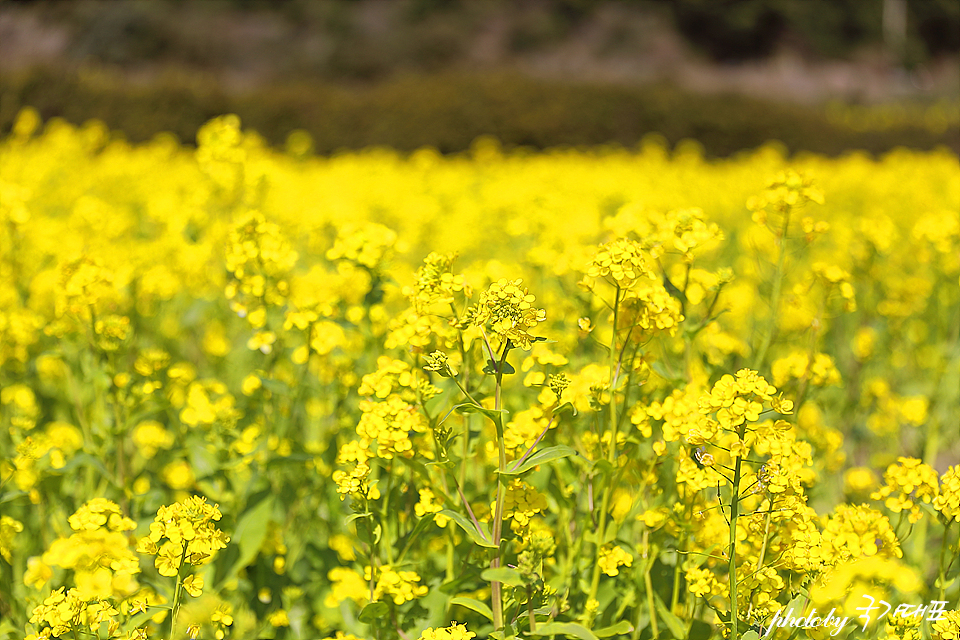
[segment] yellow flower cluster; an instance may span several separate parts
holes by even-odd
[[[155,565],[162,576],[178,576],[185,565],[199,566],[209,563],[220,549],[226,548],[229,539],[215,524],[222,516],[217,506],[207,504],[205,498],[192,496],[183,501],[160,507],[154,521],[150,526],[150,534],[140,539],[137,549],[139,553],[156,555]],[[202,587],[198,585],[193,595],[198,595]],[[195,577],[197,583],[202,583],[202,579]]]
[[[550,423],[550,421],[543,408],[535,406],[529,409],[516,413],[513,419],[505,425],[503,442],[507,456],[513,459],[518,458],[526,452],[529,447],[533,445],[537,438]],[[488,450],[492,456],[496,443],[488,443],[494,445],[494,447],[488,446]]]
[[[773,384],[777,387],[782,387],[792,380],[805,381],[809,384],[817,387],[830,386],[839,386],[841,382],[840,374],[835,365],[833,358],[827,354],[815,353],[812,359],[806,353],[794,352],[789,355],[775,361],[772,365]]]
[[[351,600],[358,604],[364,604],[369,600],[370,594],[369,579],[365,580],[363,576],[352,569],[344,567],[335,567],[328,572],[327,576],[332,588],[325,598],[325,605],[331,608],[336,608],[342,601]]]
[[[402,361],[385,356],[380,356],[377,360],[377,371],[363,376],[357,393],[362,396],[374,396],[383,400],[393,393],[398,393],[402,399],[411,402],[416,400],[416,390],[418,386],[417,375],[410,365]]]
[[[638,404],[631,410],[630,417],[631,421],[640,431],[644,437],[651,437],[653,421],[662,421],[661,429],[663,439],[668,442],[676,441],[682,436],[686,436],[689,431],[698,421],[700,415],[699,408],[699,398],[703,390],[697,385],[689,385],[682,389],[675,389],[665,398],[661,401],[655,401],[646,405]]]
[[[332,479],[337,486],[337,491],[342,501],[348,496],[372,500],[377,500],[380,496],[379,488],[369,483],[371,468],[365,461],[359,461],[348,471],[338,469],[333,472]]]
[[[651,281],[658,280],[650,259],[639,242],[623,238],[619,238],[600,247],[585,273],[592,278],[609,278],[615,286],[622,290],[631,289],[640,279]]]
[[[419,585],[420,577],[415,571],[397,571],[390,565],[384,565],[378,568],[376,585],[374,591],[374,599],[378,601],[385,596],[390,598],[397,605],[401,605],[408,601],[425,596],[429,590],[425,585]],[[365,570],[364,579],[369,582],[371,578],[371,571],[369,565]]]
[[[914,458],[900,457],[897,463],[889,465],[884,474],[885,485],[871,495],[872,500],[884,500],[886,507],[896,514],[908,510],[910,523],[917,523],[922,516],[918,502],[930,503],[939,494],[939,485],[938,474],[934,468]]]
[[[230,116],[206,125],[194,150],[166,138],[132,146],[95,123],[79,129],[27,113],[0,146],[0,404],[0,482],[5,490],[0,545],[0,595],[15,626],[47,638],[56,624],[83,638],[107,601],[116,611],[94,634],[113,637],[108,620],[174,620],[183,595],[204,595],[181,611],[178,637],[281,635],[367,637],[418,633],[430,608],[433,637],[473,636],[465,627],[488,624],[464,597],[493,606],[495,588],[473,579],[498,552],[473,547],[500,511],[512,524],[499,530],[499,567],[518,570],[524,586],[501,583],[504,622],[581,623],[586,627],[640,618],[667,629],[666,612],[650,604],[641,566],[632,598],[620,598],[602,578],[631,565],[641,544],[680,580],[666,608],[697,633],[719,637],[734,588],[742,622],[763,625],[762,615],[820,587],[853,618],[848,591],[930,600],[939,556],[946,598],[954,595],[956,522],[960,520],[960,466],[936,478],[922,465],[902,461],[877,478],[903,444],[931,449],[940,460],[954,453],[944,431],[954,399],[929,376],[950,370],[951,311],[960,303],[960,223],[954,211],[960,188],[953,151],[897,151],[884,157],[786,157],[772,145],[728,160],[707,161],[688,144],[672,153],[648,138],[639,149],[561,150],[543,154],[501,152],[485,141],[463,156],[373,150],[312,158],[301,134],[286,154],[272,150]],[[246,539],[238,554],[216,553],[227,541],[204,504],[164,506],[140,546],[177,595],[171,604],[138,585],[129,523],[200,488],[215,496]],[[519,479],[495,473],[502,445],[508,470],[536,441],[534,457],[550,459]],[[57,505],[80,505],[97,494],[119,502],[91,501],[58,528]],[[360,610],[377,598],[390,606],[368,629]],[[498,342],[508,365],[496,381],[487,362]],[[461,510],[486,525],[477,539],[469,518],[445,519],[440,510]],[[907,520],[933,508],[940,517],[912,530]],[[778,177],[744,212],[743,204],[770,174]],[[810,175],[831,197],[814,215],[799,208],[823,200]],[[119,632],[140,638],[165,634],[153,627]],[[30,612],[63,585],[30,626]],[[845,450],[869,467],[849,470]],[[859,506],[872,493],[889,505]],[[493,504],[502,477],[506,504]]]
[[[489,286],[487,290],[481,293],[477,305],[471,308],[469,316],[470,323],[482,328],[488,326],[496,337],[502,342],[510,341],[513,346],[530,351],[535,337],[528,332],[546,319],[546,312],[533,306],[536,298],[521,286],[522,280],[518,279],[511,281],[500,279]]]
[[[462,274],[454,274],[452,270],[453,263],[456,259],[456,254],[441,254],[434,252],[428,254],[416,273],[416,283],[414,287],[405,288],[404,293],[411,301],[418,313],[425,314],[436,306],[451,306],[454,302],[456,293],[462,292],[466,297],[470,296],[471,291]]]
[[[23,531],[23,527],[22,523],[9,516],[3,515],[0,519],[0,557],[3,557],[7,562],[12,564],[12,556],[13,542],[16,534]]]
[[[341,229],[334,244],[326,253],[326,259],[333,261],[350,261],[372,270],[381,267],[382,263],[391,256],[397,244],[397,234],[392,230],[378,223],[370,223],[359,227]]]
[[[520,531],[526,528],[535,514],[544,512],[548,507],[546,497],[535,488],[516,478],[509,483],[505,496],[503,511],[503,519],[511,519],[511,527],[516,531]]]
[[[933,507],[949,522],[951,518],[955,521],[960,522],[960,465],[953,465],[940,478],[939,494],[933,500]]]
[[[960,640],[960,610],[956,610],[945,613],[941,619],[934,622],[932,626],[932,632],[934,640]]]
[[[376,442],[376,456],[385,459],[390,459],[397,455],[408,457],[413,456],[413,443],[409,434],[426,432],[427,428],[422,415],[415,406],[405,402],[399,395],[391,395],[382,402],[361,401],[359,406],[363,413],[356,428],[357,435],[360,436],[360,446],[370,451],[374,441]]]
[[[33,610],[30,622],[41,627],[41,634],[35,638],[62,637],[69,633],[76,637],[78,633],[90,632],[96,635],[103,623],[108,622],[107,637],[117,637],[119,623],[112,618],[120,613],[107,601],[99,599],[89,600],[85,598],[75,589],[67,590],[60,588],[49,595],[42,604]]]
[[[688,431],[686,438],[687,444],[698,445],[715,441],[721,430],[736,436],[730,444],[729,449],[731,455],[745,457],[749,449],[748,441],[745,437],[748,432],[757,430],[748,426],[758,421],[765,401],[770,403],[776,411],[783,413],[791,413],[793,404],[784,404],[774,398],[778,390],[755,371],[746,368],[737,372],[736,377],[725,373],[708,393],[704,393],[699,397],[698,404],[702,415],[696,426]]]
[[[758,224],[771,227],[775,234],[779,236],[784,235],[785,230],[779,227],[783,222],[779,219],[771,221],[769,217],[779,215],[784,221],[789,222],[787,215],[792,209],[798,209],[810,202],[824,204],[824,195],[814,184],[810,177],[793,170],[788,170],[778,174],[768,185],[761,195],[749,199],[746,206],[753,212],[753,220]]]
[[[718,581],[715,574],[710,570],[706,568],[690,568],[685,573],[685,578],[688,590],[694,595],[698,597],[725,596],[727,592],[726,586]]]
[[[69,537],[56,539],[42,557],[43,563],[73,570],[78,598],[85,600],[115,596],[126,597],[136,592],[138,585],[134,577],[140,570],[138,558],[130,549],[126,532],[134,529],[136,525],[131,519],[123,516],[119,506],[114,502],[97,497],[83,505],[67,520],[73,532]]]
[[[454,623],[447,627],[439,628],[435,629],[431,627],[423,631],[418,640],[469,640],[477,636],[475,633],[468,631],[465,625],[454,622]]]
[[[605,545],[600,551],[599,556],[600,570],[610,577],[619,575],[619,567],[623,566],[628,567],[632,566],[633,556],[628,552],[618,545]]]
[[[430,488],[419,489],[420,500],[414,506],[415,513],[419,518],[431,513],[439,515],[434,515],[434,521],[441,528],[446,527],[449,522],[449,518],[443,515],[437,513],[443,509],[442,500],[439,499]]]
[[[825,556],[830,564],[835,564],[866,557],[902,558],[903,554],[899,541],[887,517],[865,505],[856,506],[841,504],[835,508],[835,512],[828,517],[822,535]]]
[[[230,302],[231,310],[246,320],[256,332],[247,342],[248,349],[270,353],[277,338],[275,331],[266,329],[268,308],[282,306],[290,294],[289,272],[298,260],[298,253],[291,248],[281,233],[278,225],[267,222],[260,211],[252,211],[234,226],[227,241],[226,268],[232,275],[232,280],[225,286],[225,296]]]

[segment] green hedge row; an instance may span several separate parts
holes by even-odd
[[[663,84],[643,87],[564,83],[510,75],[451,74],[400,78],[360,88],[307,83],[270,86],[248,93],[227,93],[213,80],[205,82],[193,77],[169,76],[137,85],[99,71],[71,72],[37,68],[30,72],[0,77],[0,133],[8,132],[18,111],[26,105],[37,108],[44,119],[57,116],[78,124],[95,117],[134,141],[143,141],[162,131],[172,132],[185,142],[193,142],[198,127],[211,118],[226,113],[238,113],[245,126],[259,131],[271,144],[282,145],[290,132],[299,128],[311,133],[317,153],[382,145],[409,151],[428,144],[446,153],[465,150],[478,135],[495,135],[506,146],[548,147],[615,143],[631,147],[651,131],[661,134],[672,144],[689,137],[700,142],[708,156],[723,156],[779,139],[790,151],[810,151],[833,155],[855,148],[878,154],[897,146],[927,149],[944,144],[960,152],[960,132],[954,128],[940,135],[918,126],[866,133],[829,121],[823,109],[763,101],[737,95],[694,95]]]

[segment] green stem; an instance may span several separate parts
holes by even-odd
[[[786,255],[785,244],[789,223],[790,209],[786,208],[784,212],[784,219],[782,231],[776,241],[778,249],[778,259],[771,300],[770,317],[765,335],[761,346],[756,355],[752,368],[758,372],[765,359],[776,330],[777,314],[781,292],[785,259]]]
[[[671,612],[675,611],[679,601],[682,564],[680,560],[681,553],[686,551],[686,545],[688,534],[685,528],[681,533],[678,547],[678,551],[674,571],[674,579],[671,600]],[[691,505],[688,501],[686,508],[686,522],[691,522]]]
[[[762,567],[765,554],[768,544],[771,522],[771,517],[773,510],[773,501],[771,500],[769,509],[766,513],[765,522],[765,532],[755,571],[759,572]]]
[[[619,318],[619,305],[621,290],[617,284],[614,298],[611,343],[609,350],[609,372],[610,377],[609,386],[610,390],[609,411],[611,440],[607,453],[607,459],[615,468],[618,424],[616,406],[616,380],[618,368],[617,363],[617,330]],[[595,546],[595,559],[587,603],[595,600],[599,588],[600,568],[600,554],[607,534],[606,527],[613,482],[608,480],[604,485]],[[584,619],[590,623],[593,614],[588,612]]]
[[[493,543],[496,547],[495,554],[491,562],[491,568],[499,568],[501,561],[501,552],[500,548],[502,533],[502,522],[506,488],[503,473],[506,469],[506,458],[505,453],[502,414],[497,413],[494,421],[497,431],[498,457],[497,493],[493,518]],[[491,581],[491,592],[494,628],[498,630],[504,628],[502,593],[502,584],[497,581]],[[509,344],[505,341],[496,374],[495,401],[495,409],[498,413],[501,409],[502,373],[507,354],[509,350]]]
[[[532,587],[528,584],[526,588],[528,599],[528,603],[527,611],[528,609],[529,630],[531,635],[536,633],[536,624],[533,603]]]
[[[176,628],[177,618],[182,604],[183,584],[183,569],[187,551],[187,545],[185,540],[180,560],[179,565],[173,603],[171,612],[170,635],[170,639],[173,640],[176,638]]]
[[[737,531],[736,526],[739,513],[739,486],[741,475],[742,458],[737,456],[731,488],[730,519],[729,548],[729,585],[731,604],[730,614],[731,630],[730,640],[739,640],[737,579],[736,566],[736,545]],[[745,428],[741,427],[738,438],[743,439]]]
[[[939,589],[939,593],[938,600],[943,601],[945,598],[945,591],[946,571],[944,565],[946,549],[948,545],[949,532],[952,522],[948,520],[945,525],[943,538],[942,540],[938,568],[939,573],[938,577]]]
[[[643,553],[645,562],[644,575],[644,583],[647,596],[647,600],[651,626],[652,638],[659,638],[659,632],[654,599],[654,595],[650,573],[650,568],[653,560],[649,556],[649,530],[645,530],[643,536]]]

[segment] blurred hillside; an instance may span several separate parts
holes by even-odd
[[[204,119],[232,110],[278,145],[293,128],[309,131],[319,151],[381,143],[406,149],[428,144],[449,152],[464,149],[477,134],[493,134],[510,145],[634,143],[646,133],[658,132],[671,142],[695,136],[711,154],[726,154],[776,137],[792,148],[837,153],[848,147],[879,151],[901,144],[925,148],[941,143],[959,147],[955,109],[960,88],[960,4],[953,0],[532,0],[517,2],[498,0],[79,0],[69,2],[0,1],[0,132],[7,131],[21,106],[36,106],[44,118],[59,116],[78,123],[95,116],[136,140],[169,129],[188,142]],[[902,106],[869,113],[861,109],[877,104]]]

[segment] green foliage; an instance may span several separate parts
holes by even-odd
[[[634,146],[647,134],[660,134],[670,145],[693,137],[708,156],[725,156],[778,139],[790,152],[807,151],[836,155],[855,148],[878,154],[898,146],[927,149],[943,144],[960,150],[960,136],[955,127],[943,133],[929,132],[920,122],[879,131],[860,131],[830,118],[819,108],[783,104],[734,95],[694,95],[665,84],[639,87],[554,82],[503,74],[477,75],[464,73],[405,77],[360,89],[328,84],[280,84],[245,94],[228,94],[218,85],[186,76],[166,76],[152,84],[136,87],[102,72],[75,73],[48,68],[0,76],[0,132],[9,132],[18,111],[25,106],[37,107],[44,120],[56,116],[78,124],[95,117],[134,141],[145,141],[166,130],[190,144],[198,127],[219,113],[235,113],[273,145],[282,148],[293,130],[307,131],[318,154],[382,145],[408,152],[427,145],[445,153],[465,152],[480,135],[492,135],[508,148],[517,146],[539,148],[607,144]]]

